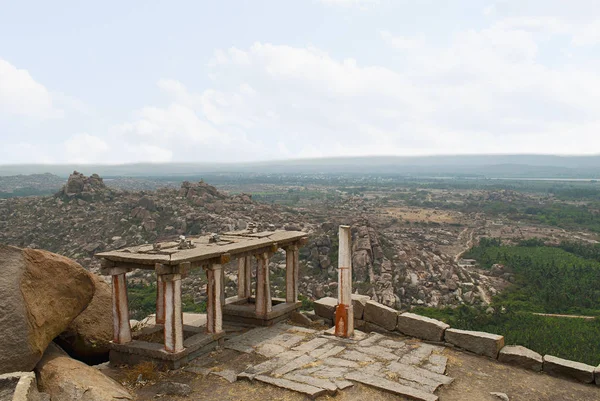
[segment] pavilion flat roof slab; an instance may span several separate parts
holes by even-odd
[[[237,255],[265,248],[276,244],[278,247],[289,245],[307,238],[307,233],[298,231],[270,231],[255,233],[250,233],[246,231],[224,232],[216,243],[210,243],[210,235],[195,237],[188,237],[187,240],[191,240],[195,247],[190,249],[178,249],[178,243],[173,241],[159,243],[160,247],[158,250],[151,244],[126,248],[114,251],[98,253],[95,257],[106,259],[118,263],[145,265],[153,269],[155,264],[176,265],[186,262],[198,262],[211,260],[227,254],[233,257]]]

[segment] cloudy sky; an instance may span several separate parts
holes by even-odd
[[[600,0],[269,0],[172,1],[28,1],[0,0],[0,163],[116,163],[146,161],[224,162],[353,155],[411,155],[469,153],[523,153],[600,154]]]

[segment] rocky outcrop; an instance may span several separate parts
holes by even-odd
[[[113,332],[112,319],[112,298],[111,287],[100,277],[94,274],[90,274],[93,280],[95,290],[94,295],[90,303],[84,311],[72,321],[65,331],[60,334],[55,341],[72,357],[88,364],[93,365],[108,361],[109,348],[109,344],[112,339]]]
[[[31,371],[41,357],[49,343],[67,327],[86,307],[93,297],[94,291],[93,283],[88,273],[77,263],[65,257],[45,251],[12,247],[0,245],[0,298],[3,304],[0,313],[0,373],[16,371]]]
[[[442,252],[441,247],[456,240],[457,233],[449,232],[447,227],[424,227],[414,226],[400,230],[388,230],[379,228],[369,219],[361,218],[352,222],[353,243],[352,250],[354,289],[368,296],[373,300],[395,309],[408,308],[412,305],[417,306],[438,307],[463,304],[474,305],[486,305],[511,279],[511,274],[507,268],[501,273],[480,270],[472,266],[460,266],[452,255]],[[311,251],[307,263],[310,267],[318,267],[322,274],[318,278],[304,277],[309,283],[301,283],[301,289],[307,295],[312,297],[335,296],[335,290],[330,286],[337,283],[323,284],[324,280],[334,281],[336,266],[330,262],[337,260],[337,247],[332,239],[337,238],[336,223],[324,222],[306,247]]]
[[[225,195],[219,192],[215,187],[208,184],[203,181],[198,182],[194,183],[188,181],[184,181],[181,186],[179,192],[179,196],[192,200],[197,201],[212,201],[218,199],[224,199]]]
[[[35,368],[38,379],[38,385],[43,392],[50,394],[52,401],[115,401],[132,400],[133,398],[125,388],[96,369],[71,358],[56,345],[51,344],[46,351],[42,359]]]
[[[69,198],[77,197],[90,200],[95,196],[110,191],[104,183],[102,178],[95,173],[88,177],[76,171],[74,171],[69,177],[67,182],[57,196],[61,196]]]

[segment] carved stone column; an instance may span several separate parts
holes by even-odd
[[[128,300],[126,278],[125,274],[127,270],[117,267],[108,270],[112,278],[112,298],[113,320],[113,343],[123,344],[131,341],[131,332],[129,319]]]
[[[164,331],[164,339],[165,351],[173,353],[183,351],[183,317],[181,301],[181,274],[166,274],[161,276],[164,284],[164,308],[165,312]]]
[[[266,318],[267,314],[272,311],[272,305],[270,289],[269,266],[269,254],[266,252],[255,256],[256,256],[258,263],[257,269],[255,311],[257,316],[264,318]]]
[[[299,265],[299,254],[297,245],[293,245],[286,247],[286,303],[293,303],[297,302],[298,298],[298,287]]]
[[[238,259],[238,298],[251,298],[251,261],[252,261],[251,257],[242,257]]]
[[[206,269],[207,276],[207,291],[208,295],[207,308],[207,333],[218,333],[222,332],[222,295],[224,292],[222,277],[223,277],[223,268],[221,264],[213,264]]]
[[[164,324],[165,320],[164,296],[164,283],[161,275],[157,274],[157,281],[156,286],[157,284],[156,299],[156,315],[155,320],[156,324]]]

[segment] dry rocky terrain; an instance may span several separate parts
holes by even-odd
[[[481,229],[477,217],[454,213],[448,223],[427,224],[409,223],[398,218],[398,212],[383,212],[376,200],[365,197],[347,195],[340,199],[295,208],[255,202],[248,194],[229,195],[204,182],[185,182],[178,188],[164,188],[153,191],[128,191],[109,187],[95,174],[89,177],[74,172],[62,190],[53,196],[7,199],[0,204],[0,243],[49,250],[73,258],[93,272],[98,268],[98,261],[93,258],[94,253],[171,238],[242,229],[254,222],[260,230],[288,229],[308,231],[310,240],[301,252],[301,294],[313,299],[336,294],[337,230],[338,224],[351,224],[353,236],[353,258],[355,290],[389,306],[399,309],[415,305],[434,306],[485,303],[512,279],[509,273],[492,275],[457,263],[457,255],[467,247],[474,230]],[[188,278],[183,287],[198,301],[204,296],[202,273]],[[270,268],[275,273],[282,268],[282,255],[275,255]],[[234,293],[235,273],[229,269],[228,293]],[[420,213],[435,220],[439,212],[434,210],[427,213],[407,210],[413,214]],[[284,287],[275,281],[275,295]],[[150,280],[139,274],[137,281]]]

